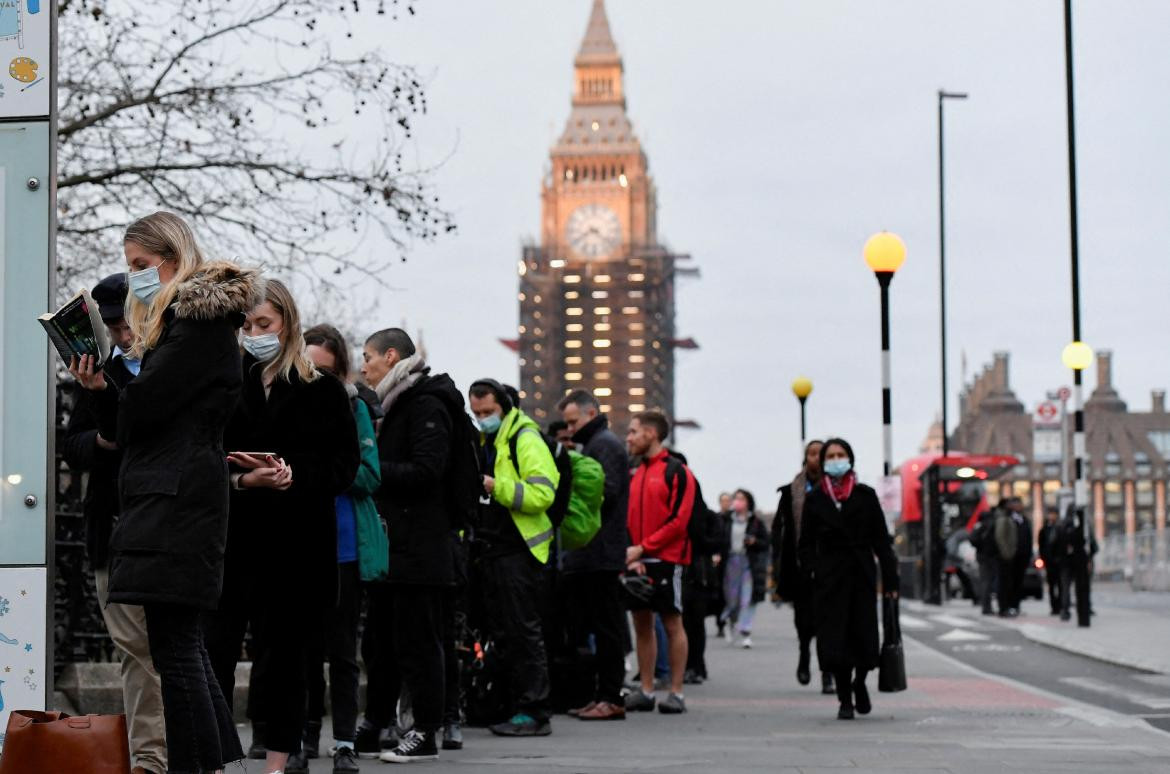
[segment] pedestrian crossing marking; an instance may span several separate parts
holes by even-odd
[[[937,638],[940,642],[986,641],[992,638],[988,635],[957,628],[947,633],[942,635]]]
[[[933,628],[931,624],[924,619],[902,612],[900,614],[899,621],[903,629],[912,630],[929,630]]]
[[[931,615],[930,620],[946,626],[962,628],[974,628],[978,626],[978,622],[972,620],[961,616],[946,614]]]

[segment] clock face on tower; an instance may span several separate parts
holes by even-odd
[[[573,211],[566,224],[566,240],[570,248],[584,258],[602,258],[612,253],[621,245],[621,226],[617,214],[609,208],[599,204],[586,204]]]

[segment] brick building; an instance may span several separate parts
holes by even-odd
[[[1097,384],[1085,404],[1087,467],[1091,495],[1090,506],[1098,536],[1104,538],[1152,529],[1162,533],[1166,523],[1166,483],[1170,473],[1170,414],[1166,411],[1164,390],[1153,390],[1149,410],[1133,412],[1115,389],[1112,379],[1113,360],[1111,351],[1097,353]],[[1014,395],[1009,382],[1009,354],[997,352],[992,363],[967,386],[961,396],[960,420],[951,438],[951,447],[974,453],[1013,454],[1022,463],[1000,483],[1001,494],[1014,493],[1032,505],[1038,522],[1045,505],[1056,505],[1064,470],[1059,462],[1035,460],[1033,413]],[[1071,451],[1071,417],[1065,447]]]

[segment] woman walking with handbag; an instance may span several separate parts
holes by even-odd
[[[881,569],[882,588],[886,597],[897,597],[899,580],[897,563],[881,506],[874,490],[856,480],[853,449],[841,438],[827,440],[821,450],[822,479],[819,487],[808,494],[803,507],[803,523],[799,543],[801,562],[813,571],[818,620],[816,638],[820,668],[834,672],[840,705],[838,719],[854,719],[854,712],[867,715],[873,708],[865,682],[868,672],[880,666],[876,598],[878,582],[875,554]]]
[[[142,360],[140,374],[119,391],[86,356],[69,368],[84,388],[93,391],[102,437],[113,439],[123,452],[120,477],[120,513],[110,538],[109,602],[144,605],[151,659],[160,675],[170,772],[188,774],[217,771],[244,756],[230,711],[210,666],[200,630],[201,612],[216,608],[221,590],[228,511],[228,474],[221,437],[242,386],[237,332],[246,312],[261,299],[262,283],[257,273],[225,262],[206,262],[187,223],[171,213],[158,212],[132,223],[124,237],[130,292],[128,320],[134,333],[133,356]]]

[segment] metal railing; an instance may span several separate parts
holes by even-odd
[[[1121,534],[1111,535],[1102,540],[1094,565],[1095,573],[1098,577],[1121,578],[1129,581],[1135,590],[1170,590],[1170,546],[1165,535],[1154,529],[1145,529],[1131,535]]]

